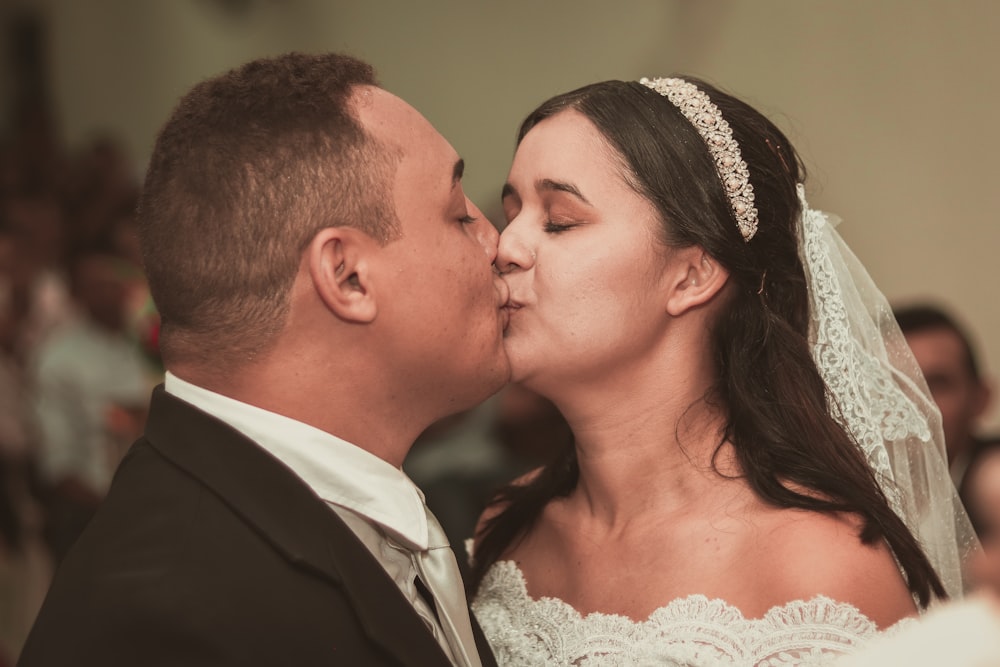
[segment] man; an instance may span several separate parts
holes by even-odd
[[[895,316],[925,378],[933,398],[941,413],[949,466],[956,488],[960,486],[971,456],[979,443],[975,432],[978,420],[985,412],[990,402],[990,388],[981,377],[977,360],[970,339],[953,318],[938,308],[927,305],[915,305],[895,310]]]
[[[494,664],[465,604],[454,558],[400,465],[416,436],[438,418],[474,405],[499,389],[510,376],[502,341],[506,292],[493,269],[498,234],[462,193],[462,162],[454,150],[413,107],[376,86],[370,67],[343,55],[288,55],[254,62],[197,86],[184,97],[156,141],[140,206],[140,237],[150,288],[162,316],[161,348],[168,376],[153,395],[146,432],[124,459],[102,508],[62,565],[21,656],[20,665],[475,665]]]

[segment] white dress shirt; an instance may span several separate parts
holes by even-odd
[[[290,418],[229,398],[187,382],[168,372],[165,377],[166,391],[228,424],[262,447],[294,472],[341,517],[388,573],[427,624],[452,662],[457,662],[435,614],[416,589],[414,581],[417,572],[414,552],[425,552],[430,545],[427,512],[422,492],[400,469],[364,450],[329,433]],[[475,655],[475,645],[469,648]]]

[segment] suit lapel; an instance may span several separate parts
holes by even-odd
[[[295,567],[310,571],[342,590],[349,600],[369,638],[395,656],[402,665],[422,666],[451,664],[418,615],[383,568],[343,521],[298,477],[282,463],[230,426],[167,393],[161,385],[154,392],[145,435],[155,449],[214,492]]]

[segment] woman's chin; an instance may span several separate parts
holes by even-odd
[[[518,384],[524,386],[530,383],[531,375],[528,371],[526,366],[519,362],[515,357],[511,357],[508,352],[508,356],[510,364],[510,382],[513,384]]]

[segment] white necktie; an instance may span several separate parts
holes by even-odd
[[[482,667],[473,633],[460,573],[456,559],[442,528],[431,512],[426,510],[429,535],[429,546],[426,551],[414,553],[416,566],[419,576],[434,598],[438,619],[458,667]]]

